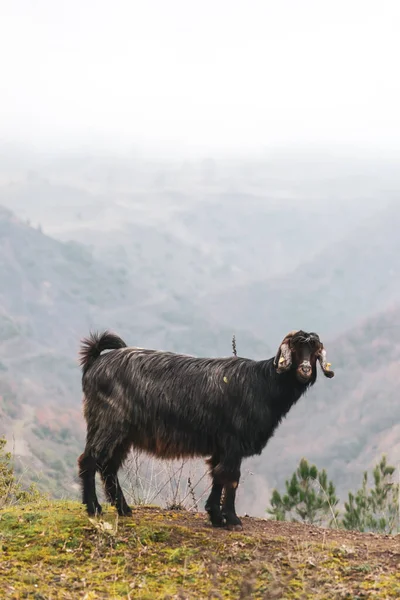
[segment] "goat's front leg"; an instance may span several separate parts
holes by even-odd
[[[213,527],[221,527],[224,525],[224,521],[221,510],[221,498],[223,489],[223,485],[214,474],[214,470],[219,462],[219,458],[215,453],[208,462],[211,468],[211,474],[213,482],[211,492],[205,504],[205,508],[210,518],[211,523]]]
[[[236,513],[235,504],[237,488],[238,487],[241,473],[240,474],[241,459],[233,460],[231,458],[223,474],[225,495],[224,493],[224,500],[222,508],[222,514],[228,529],[237,531],[242,530],[242,523]]]
[[[207,500],[205,505],[205,509],[209,515],[211,521],[212,527],[221,527],[224,525],[224,521],[220,505],[221,501],[221,497],[223,489],[223,484],[219,483],[213,483],[211,492]]]
[[[236,514],[235,503],[237,488],[239,483],[240,473],[239,477],[235,478],[235,480],[225,484],[225,494],[224,503],[222,509],[222,513],[224,518],[226,522],[226,525],[229,530],[234,530],[238,531],[242,530],[242,523],[240,519]]]
[[[223,524],[226,524],[227,528],[233,530],[242,530],[242,524],[236,513],[235,506],[236,491],[240,480],[240,474],[241,458],[236,458],[234,453],[230,453],[230,457],[225,457],[212,469],[213,481],[213,488],[210,497],[207,502],[206,507],[209,513],[212,523],[218,518],[217,526],[221,526],[221,517]],[[220,508],[220,501],[223,488],[225,488],[225,495],[222,510]],[[218,500],[218,507],[214,504],[209,503],[210,499]]]

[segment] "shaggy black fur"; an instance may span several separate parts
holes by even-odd
[[[241,357],[217,358],[199,358],[167,352],[127,347],[121,338],[110,333],[94,334],[84,340],[81,349],[82,383],[84,395],[84,414],[87,424],[87,438],[85,450],[79,459],[80,474],[83,490],[83,501],[90,515],[102,512],[95,491],[95,472],[100,471],[108,498],[116,507],[120,515],[131,514],[118,481],[117,472],[132,446],[161,458],[208,457],[213,484],[206,506],[213,525],[240,529],[241,523],[235,512],[235,498],[242,458],[260,454],[279,423],[291,407],[316,380],[316,363],[323,347],[317,335],[300,331],[289,334],[281,344],[282,356],[284,349],[290,347],[285,365],[279,351],[276,358],[259,362]],[[225,494],[222,510],[220,504],[223,487]],[[330,377],[334,374],[323,371]]]

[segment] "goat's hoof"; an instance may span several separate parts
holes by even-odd
[[[243,531],[243,526],[240,524],[227,524],[227,529],[230,531],[235,531],[240,532],[238,531]]]
[[[212,527],[220,528],[225,526],[225,521],[222,515],[214,515],[211,517],[210,515],[210,519]]]
[[[96,517],[101,516],[102,512],[102,508],[101,505],[98,505],[94,507],[87,507],[87,513],[89,517]]]
[[[242,523],[238,516],[234,513],[229,513],[224,515],[226,520],[226,528],[230,531],[242,531],[243,529]]]
[[[130,507],[126,507],[126,508],[117,511],[119,516],[122,517],[132,517],[133,513],[131,508]]]
[[[222,519],[221,521],[217,521],[211,522],[212,527],[216,528],[220,528],[224,527],[225,523]]]
[[[222,515],[213,515],[211,518],[210,516],[211,524],[214,527],[220,527],[218,528],[224,527],[225,523],[225,521]]]
[[[212,526],[215,527],[220,527],[218,528],[224,527],[225,523],[225,520],[219,508],[220,507],[215,507],[206,505],[206,507],[205,508],[209,516],[210,521]]]

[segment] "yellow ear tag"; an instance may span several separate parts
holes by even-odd
[[[284,363],[285,361],[285,359],[282,355],[279,360],[279,363],[278,364],[280,365]]]
[[[327,363],[326,366],[326,370],[330,370],[331,364],[332,363]]]
[[[225,377],[224,375],[223,380],[226,384],[227,382],[228,384],[228,380],[226,376]]]

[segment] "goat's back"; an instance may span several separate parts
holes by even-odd
[[[92,415],[97,419],[99,411],[106,412],[109,423],[124,422],[124,426],[148,431],[157,423],[169,428],[187,432],[201,430],[215,436],[220,432],[235,435],[245,426],[244,418],[251,428],[260,423],[260,408],[264,405],[267,411],[267,403],[262,401],[265,391],[265,382],[260,369],[260,363],[249,359],[237,357],[217,358],[201,358],[168,352],[137,348],[123,348],[102,354],[83,376],[83,389],[85,397],[85,417]]]
[[[91,396],[94,389],[104,395],[124,394],[133,397],[146,396],[150,402],[153,395],[160,395],[172,402],[176,398],[185,397],[200,400],[210,393],[215,399],[226,397],[233,393],[237,395],[259,379],[258,363],[250,359],[237,357],[217,358],[200,358],[194,356],[134,347],[129,347],[103,353],[83,375],[83,391]]]

